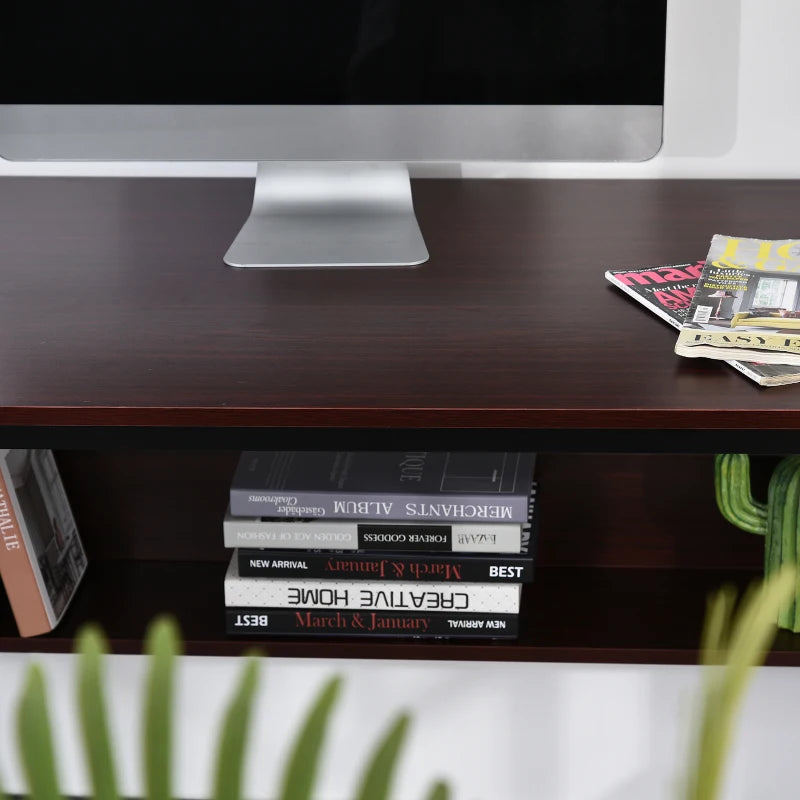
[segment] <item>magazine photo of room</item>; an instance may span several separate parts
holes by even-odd
[[[687,322],[687,327],[701,322],[703,329],[724,328],[766,328],[791,331],[800,330],[800,293],[798,289],[799,276],[776,272],[766,272],[762,273],[748,272],[746,290],[717,289],[712,292],[697,292],[696,301],[698,308],[706,310],[707,319],[693,319]]]

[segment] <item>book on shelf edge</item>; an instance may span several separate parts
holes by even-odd
[[[435,582],[531,583],[533,576],[533,558],[527,555],[507,556],[476,554],[453,554],[433,553],[427,554],[346,552],[338,554],[300,550],[283,551],[279,550],[238,549],[238,568],[240,577],[329,579],[344,580]]]
[[[223,523],[224,547],[382,552],[448,552],[511,553],[528,552],[531,536],[531,528],[535,517],[537,485],[535,481],[531,486],[528,499],[528,520],[524,523],[418,523],[391,521],[374,522],[368,521],[291,518],[281,519],[250,517],[236,517],[227,510]]]
[[[67,608],[86,570],[87,561],[65,491],[51,450],[0,449],[0,573],[20,635],[24,637],[34,636],[49,632],[57,625]]]
[[[704,262],[695,262],[626,269],[612,269],[605,272],[606,279],[656,314],[675,328],[681,329],[686,318]],[[725,362],[747,377],[762,386],[776,386],[800,382],[800,367],[726,359]]]
[[[528,496],[533,479],[535,456],[531,453],[402,452],[288,451],[245,452],[241,455],[230,486],[230,511],[235,516],[304,517],[371,520],[409,520],[419,522],[525,522],[527,518]]]
[[[514,614],[471,613],[467,614],[455,614],[444,612],[395,611],[354,611],[340,610],[228,607],[226,611],[226,634],[236,636],[299,635],[312,637],[327,636],[352,636],[406,638],[432,638],[513,639],[518,637],[519,616]]]
[[[675,353],[688,357],[704,357],[723,360],[733,359],[800,366],[800,292],[797,285],[800,280],[800,240],[768,240],[718,235],[713,236],[686,318],[681,327],[675,347]]]
[[[519,613],[521,583],[469,583],[417,582],[353,581],[322,579],[288,579],[239,576],[237,551],[233,552],[224,580],[224,597],[226,607],[263,607],[350,610],[445,611],[455,614],[476,612],[487,613]]]

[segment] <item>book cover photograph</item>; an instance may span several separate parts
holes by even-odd
[[[724,360],[731,359],[800,366],[800,293],[797,288],[800,277],[800,240],[767,240],[714,235],[686,319],[681,328],[675,350],[677,354],[688,357],[704,357]]]
[[[477,522],[525,522],[535,459],[531,453],[399,452],[331,452],[252,451],[242,453],[230,486],[230,511],[235,516],[294,517],[386,520]]]
[[[50,450],[5,449],[0,452],[0,572],[21,636],[35,636],[52,630],[62,617],[86,569],[87,560],[53,455]]]
[[[686,320],[705,261],[627,269],[612,269],[604,272],[607,280],[675,328],[681,329]],[[800,382],[800,367],[726,359],[725,362],[761,386],[776,386]],[[733,302],[731,298],[722,297],[717,299],[715,311],[720,318],[723,313],[728,313]]]

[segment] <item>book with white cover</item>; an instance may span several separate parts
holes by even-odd
[[[445,611],[451,613],[483,612],[490,613],[519,613],[522,584],[494,583],[474,583],[468,584],[356,581],[289,579],[277,579],[254,577],[240,577],[238,570],[238,553],[234,551],[224,581],[225,607],[291,608],[316,609],[426,611]]]

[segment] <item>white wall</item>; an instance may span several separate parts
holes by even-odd
[[[248,795],[266,797],[276,785],[275,764],[313,687],[334,670],[346,675],[347,686],[334,727],[336,738],[325,767],[320,798],[334,800],[347,796],[365,744],[399,707],[409,707],[417,717],[400,775],[397,800],[422,798],[423,787],[438,773],[451,777],[459,800],[658,800],[669,797],[689,695],[697,679],[694,668],[364,661],[321,661],[277,659],[267,665],[247,783]],[[641,164],[475,164],[462,167],[465,176],[582,177],[799,177],[800,85],[800,2],[788,0],[670,0],[664,148],[656,158]],[[726,800],[793,796],[796,792],[794,760],[800,740],[800,670],[772,669],[761,672],[747,705]],[[183,659],[185,680],[180,703],[178,797],[198,797],[207,793],[213,724],[231,687],[240,662],[233,659]],[[123,752],[124,791],[133,795],[139,788],[135,775],[138,718],[134,706],[143,667],[140,657],[116,657],[111,675],[117,733]],[[253,164],[25,164],[0,162],[0,174],[254,175]],[[24,791],[13,752],[13,702],[28,655],[2,654],[0,660],[0,770],[10,791]],[[62,770],[70,794],[87,791],[64,694],[71,690],[71,656],[40,657],[61,692],[57,727]],[[436,169],[418,167],[416,174],[439,174]]]
[[[246,768],[245,796],[255,798],[275,797],[280,778],[278,767],[313,693],[335,670],[347,676],[344,691],[333,719],[318,784],[317,800],[344,800],[355,791],[355,778],[372,745],[401,708],[415,716],[398,771],[394,800],[421,800],[434,778],[447,778],[457,800],[675,800],[688,745],[688,722],[698,683],[697,667],[342,660],[277,659],[266,662]],[[725,800],[762,800],[796,795],[796,753],[800,747],[800,676],[794,668],[771,668],[758,673],[748,697],[729,767]],[[206,797],[210,783],[217,723],[236,680],[229,659],[183,658],[178,710],[182,723],[177,733],[177,797]],[[139,692],[144,672],[141,658],[116,656],[109,666],[112,726],[123,757],[119,766],[124,795],[139,795]],[[79,750],[73,703],[73,657],[57,654],[45,660],[58,739],[59,772],[70,795],[89,791]],[[3,691],[0,695],[0,741],[13,742],[13,702],[30,656],[9,654],[3,657]],[[0,766],[8,789],[19,793],[25,788],[10,746],[0,747]]]

